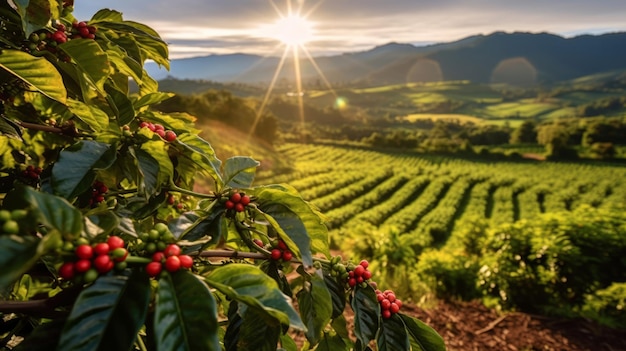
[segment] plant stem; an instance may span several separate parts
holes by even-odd
[[[262,259],[267,259],[268,257],[267,255],[260,253],[247,252],[243,251],[221,250],[209,250],[198,253],[198,257],[216,257],[237,258],[241,258]]]
[[[45,318],[55,318],[67,315],[68,311],[57,311],[57,307],[68,305],[74,301],[80,292],[82,287],[74,287],[63,291],[54,296],[44,299],[25,301],[0,301],[0,312],[6,314],[10,313],[27,314],[27,315]]]
[[[187,195],[200,198],[212,199],[216,199],[216,196],[213,194],[205,194],[194,192],[194,191],[182,188],[179,187],[174,184],[170,184],[169,187],[165,188],[165,190],[173,192],[176,192]]]

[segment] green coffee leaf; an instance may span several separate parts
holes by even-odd
[[[99,108],[94,105],[90,105],[74,99],[68,99],[67,104],[70,111],[87,126],[97,133],[103,130],[108,127],[109,123],[109,117],[106,112],[103,111]]]
[[[16,351],[45,351],[56,350],[66,319],[62,318],[53,319],[36,327],[31,334],[16,346],[13,350]]]
[[[354,321],[356,337],[364,348],[370,341],[375,339],[380,326],[380,306],[377,300],[376,293],[369,285],[365,288],[357,287],[353,293],[351,304],[353,310],[355,314]]]
[[[154,321],[154,328],[158,350],[163,351],[221,351],[218,336],[217,308],[215,300],[208,287],[194,275],[187,271],[179,271],[171,275],[167,274],[160,279],[156,303]]]
[[[0,265],[2,268],[0,271],[0,291],[4,291],[7,287],[19,279],[21,275],[27,271],[37,260],[41,254],[38,250],[40,240],[32,237],[23,237],[15,235],[0,235]]]
[[[279,233],[283,239],[294,253],[299,252],[303,261],[307,265],[312,265],[312,257],[311,253],[321,253],[328,257],[328,230],[323,221],[321,215],[292,188],[284,185],[271,185],[269,186],[259,187],[254,189],[254,194],[257,198],[258,208],[266,214],[272,217],[270,221],[274,220],[278,225],[279,228],[275,228]],[[297,252],[290,244],[292,241],[297,247]]]
[[[398,314],[394,314],[388,319],[382,319],[379,333],[376,340],[378,349],[380,351],[401,351],[410,350],[409,337],[403,321]]]
[[[7,194],[4,203],[9,209],[14,209],[29,208],[36,213],[38,222],[51,229],[55,229],[64,235],[78,236],[84,229],[82,213],[63,198],[46,193],[40,192],[30,187],[20,186],[13,191]]]
[[[322,278],[312,274],[310,284],[305,283],[305,287],[297,294],[299,308],[301,315],[307,327],[306,337],[312,345],[316,345],[319,341],[324,329],[330,321],[333,310],[331,296]]]
[[[70,40],[63,44],[59,45],[59,49],[69,56],[90,83],[103,93],[104,91],[104,83],[111,73],[111,69],[107,55],[95,41],[85,40]]]
[[[223,183],[220,173],[221,161],[218,159],[214,150],[210,144],[199,136],[191,134],[186,134],[178,136],[177,143],[186,149],[185,156],[192,160],[200,169],[206,171],[217,182],[219,186],[218,188],[221,188]]]
[[[440,335],[433,329],[419,320],[401,313],[397,314],[402,320],[408,333],[412,350],[421,351],[445,351],[446,349],[444,341]]]
[[[344,286],[338,282],[334,277],[328,275],[324,275],[324,282],[330,294],[333,308],[331,318],[334,319],[342,315],[344,311],[345,307],[346,299],[346,295]]]
[[[156,92],[141,96],[140,98],[133,102],[133,105],[136,110],[138,110],[143,107],[159,103],[168,99],[174,96],[176,94],[170,93]]]
[[[274,318],[284,325],[290,325],[297,329],[306,330],[305,326],[297,313],[291,305],[291,299],[281,292],[276,282],[255,266],[244,264],[239,264],[233,263],[216,269],[207,276],[206,280],[208,284],[231,298],[243,303],[265,315]]]
[[[348,346],[339,335],[331,335],[325,332],[319,344],[316,349],[316,351],[345,351],[349,350]]]
[[[62,78],[55,66],[45,59],[40,57],[36,57],[19,50],[3,49],[0,55],[0,67],[9,72],[24,82],[29,84],[32,89],[36,90],[50,98],[64,104],[66,102],[67,94]]]
[[[150,300],[150,283],[146,274],[139,270],[128,270],[120,275],[108,275],[99,277],[93,284],[82,291],[74,305],[63,330],[59,343],[58,349],[66,351],[100,350],[128,350],[133,346],[137,333],[144,324]]]
[[[224,165],[223,179],[226,186],[234,188],[249,188],[254,180],[256,169],[260,164],[259,162],[249,157],[235,156],[227,159]]]
[[[116,155],[115,150],[110,148],[110,145],[94,141],[84,140],[76,143],[61,151],[58,161],[54,165],[52,171],[52,186],[56,194],[71,199],[88,190],[96,178],[94,170],[108,168],[115,160]]]

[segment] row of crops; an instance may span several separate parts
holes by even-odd
[[[553,315],[587,317],[615,327],[626,327],[626,312],[623,307],[626,296],[626,219],[626,167],[621,165],[536,162],[501,162],[495,163],[413,154],[387,153],[364,149],[324,145],[288,144],[280,150],[292,163],[292,172],[279,174],[263,170],[257,179],[260,183],[288,182],[300,191],[303,197],[319,207],[327,217],[333,244],[347,256],[369,259],[378,282],[390,286],[405,296],[434,296],[467,299],[482,298],[486,304]]]
[[[268,171],[259,174],[258,182],[288,182],[301,192],[302,196],[320,208],[329,218],[329,227],[334,231],[368,225],[378,228],[392,226],[401,232],[429,238],[425,243],[444,243],[447,236],[454,232],[456,220],[474,217],[487,218],[493,224],[512,223],[521,219],[530,219],[541,213],[573,210],[583,205],[606,209],[620,209],[626,207],[626,167],[587,164],[480,162],[457,159],[406,154],[377,152],[372,150],[323,145],[286,144],[280,151],[294,163],[292,173],[274,174]]]

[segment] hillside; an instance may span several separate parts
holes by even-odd
[[[418,47],[409,44],[395,43],[379,46],[367,51],[315,58],[316,63],[332,84],[358,82],[374,85],[427,81],[450,80],[469,80],[475,82],[510,82],[528,85],[540,82],[564,80],[607,71],[626,68],[626,33],[616,33],[593,36],[589,35],[568,38],[546,33],[511,33],[498,32],[488,35],[471,36],[458,41]],[[147,71],[159,80],[169,76],[180,79],[201,79],[222,82],[266,83],[270,81],[279,62],[279,57],[265,57],[241,53],[226,55],[218,55],[172,60],[170,72],[159,70],[155,64],[147,64]],[[320,84],[321,78],[316,69],[307,59],[302,59],[300,63],[305,85]],[[291,67],[292,63],[288,61],[279,77],[279,83],[286,84],[293,80]]]

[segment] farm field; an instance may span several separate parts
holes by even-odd
[[[492,163],[441,157],[396,153],[386,153],[363,149],[324,145],[287,144],[279,150],[293,162],[293,172],[284,174],[259,173],[258,183],[287,182],[301,192],[303,197],[317,206],[327,215],[329,225],[333,233],[349,231],[353,228],[368,226],[379,228],[393,226],[400,232],[423,238],[425,245],[444,245],[450,235],[459,229],[454,225],[457,220],[477,216],[488,219],[491,224],[510,223],[523,219],[531,219],[542,213],[574,210],[582,205],[611,210],[626,208],[626,167],[616,166],[566,163],[526,162],[519,163],[507,162]]]

